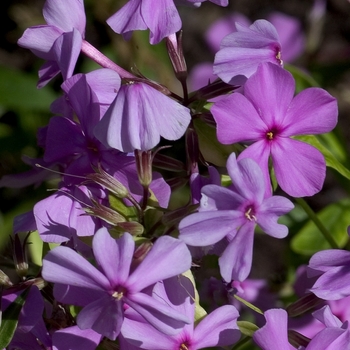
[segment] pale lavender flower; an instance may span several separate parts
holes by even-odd
[[[125,39],[130,39],[133,30],[150,30],[150,44],[157,44],[164,38],[179,31],[182,26],[182,22],[173,0],[164,0],[160,1],[156,0],[129,0],[125,5],[107,20],[108,25],[117,33],[123,34]],[[207,0],[187,0],[180,2],[185,4],[187,2],[196,6],[200,6],[200,3]],[[221,6],[228,6],[228,0],[209,0],[212,2]]]
[[[176,350],[181,349],[196,350],[211,347],[220,347],[232,345],[240,339],[240,333],[236,321],[239,315],[235,307],[231,305],[226,305],[218,308],[206,316],[196,325],[194,318],[195,314],[194,291],[192,282],[187,278],[183,276],[179,276],[179,278],[168,279],[162,283],[157,283],[153,290],[153,296],[160,302],[170,305],[179,312],[185,314],[191,322],[183,328],[181,332],[175,335],[167,335],[159,332],[141,318],[137,318],[131,313],[129,317],[125,319],[121,331],[123,338],[132,345],[137,345],[140,349],[157,350]]]
[[[214,60],[214,74],[218,75],[225,82],[234,84],[241,81],[245,77],[250,77],[256,70],[259,64],[263,62],[270,62],[278,66],[283,66],[281,54],[281,43],[277,32],[274,26],[269,22],[265,20],[257,20],[248,28],[236,22],[236,27],[237,31],[225,37],[222,42],[220,50],[217,53]]]
[[[69,188],[63,187],[56,193],[36,203],[33,209],[34,218],[36,222],[36,226],[41,238],[44,242],[59,243],[66,242],[72,239],[77,244],[77,237],[82,236],[90,236],[94,235],[98,228],[102,226],[101,220],[85,214],[84,208],[92,205],[91,199],[92,195],[91,191],[85,186],[78,187],[74,186]],[[95,189],[95,193],[94,200],[100,201],[96,194],[102,197],[104,191]]]
[[[182,137],[191,121],[190,110],[145,83],[134,83],[122,85],[115,99],[95,129],[95,136],[106,146],[114,148],[123,152],[132,152],[136,150],[146,151],[151,149],[157,145],[162,137],[168,140],[176,140]]]
[[[350,252],[338,249],[331,249],[318,252],[311,257],[309,264],[309,276],[319,276],[317,280],[310,291],[320,298],[326,300],[338,300],[350,296]]]
[[[278,196],[265,198],[265,184],[261,170],[256,162],[248,158],[237,161],[234,152],[227,161],[227,169],[233,183],[229,189],[215,185],[207,185],[202,188],[202,195],[200,211],[185,218],[179,223],[180,237],[189,246],[210,246],[226,238],[229,243],[219,259],[220,273],[227,283],[233,280],[243,281],[247,278],[251,269],[254,231],[255,225],[259,225],[265,233],[277,238],[283,238],[288,235],[288,227],[277,223],[278,218],[292,209],[293,205],[288,199]]]
[[[296,197],[310,196],[321,190],[326,175],[326,166],[324,157],[317,149],[306,143],[290,138],[295,135],[319,134],[331,131],[336,125],[338,112],[336,99],[323,89],[317,88],[308,88],[294,97],[295,87],[295,81],[290,73],[272,63],[264,63],[259,66],[257,71],[247,81],[244,88],[244,94],[236,93],[223,98],[212,106],[211,111],[217,124],[217,136],[219,141],[224,144],[232,144],[238,142],[246,142],[250,144],[240,155],[238,159],[247,158],[252,158],[258,163],[263,171],[267,190],[270,191],[270,180],[268,166],[269,157],[271,157],[277,181],[281,188],[290,195]]]
[[[85,32],[86,21],[83,0],[69,0],[69,5],[67,0],[46,0],[43,10],[43,15],[47,25],[34,26],[27,29],[18,41],[19,46],[30,49],[37,56],[47,61],[39,70],[39,78],[38,87],[43,87],[56,75],[61,72],[64,80],[72,76],[78,57],[80,53]]]
[[[114,240],[105,228],[101,228],[95,235],[93,239],[93,251],[98,268],[95,267],[72,249],[61,246],[54,249],[47,254],[43,261],[42,275],[45,280],[56,283],[54,292],[57,300],[65,303],[84,306],[77,317],[77,325],[82,329],[91,329],[113,340],[118,336],[124,319],[124,305],[126,304],[137,312],[153,326],[159,330],[168,334],[175,334],[189,321],[186,316],[146,294],[141,291],[161,280],[175,276],[188,270],[191,265],[191,256],[185,244],[177,239],[167,236],[161,237],[157,240],[148,254],[135,270],[130,271],[135,244],[131,235],[125,232],[119,240]]]

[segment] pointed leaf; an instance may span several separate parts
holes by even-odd
[[[340,248],[344,247],[348,240],[347,229],[349,225],[350,207],[350,199],[345,199],[329,205],[318,213],[319,219],[332,235],[333,238]],[[291,244],[292,249],[299,254],[307,255],[311,255],[321,250],[330,249],[331,247],[314,223],[310,219],[302,228],[297,235],[293,237]]]
[[[8,346],[12,339],[18,324],[19,315],[26,300],[26,298],[29,292],[30,288],[27,288],[16,298],[14,302],[9,305],[7,309],[3,312],[1,325],[0,330],[0,349],[3,349]]]

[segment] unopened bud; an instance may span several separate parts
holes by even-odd
[[[152,153],[150,150],[146,151],[135,150],[135,154],[136,164],[138,176],[140,182],[143,187],[148,188],[150,184],[152,181],[152,162],[153,158]]]
[[[96,171],[98,172],[92,174],[88,174],[86,177],[90,180],[95,182],[99,184],[108,190],[112,193],[119,198],[126,198],[129,196],[129,192],[127,188],[119,181],[115,178],[102,169],[100,165],[99,165]]]
[[[22,244],[17,234],[15,235],[13,241],[12,239],[13,252],[13,256],[16,272],[21,278],[23,278],[27,276],[28,270],[28,264],[26,251],[25,247],[27,239],[28,238],[30,233],[29,233]]]
[[[92,216],[97,217],[112,225],[117,225],[122,222],[126,222],[126,218],[111,208],[106,206],[99,203],[93,199],[91,199],[93,204],[93,207],[88,207],[84,208],[84,211],[88,214]]]
[[[144,226],[139,223],[135,221],[132,221],[128,222],[122,222],[118,223],[118,227],[120,227],[124,232],[128,232],[132,235],[135,236],[142,235],[144,231]]]
[[[183,52],[182,43],[182,30],[177,34],[172,34],[166,38],[166,45],[168,52],[169,57],[171,61],[175,74],[178,80],[182,82],[186,80],[187,76],[187,67]]]
[[[297,332],[293,330],[288,330],[288,340],[294,347],[299,348],[300,346],[307,347],[310,341],[310,339]]]
[[[153,245],[150,241],[146,241],[136,248],[133,257],[132,264],[132,268],[135,268],[144,260],[148,253],[151,249]]]
[[[13,285],[9,277],[1,270],[0,271],[0,285],[3,286],[8,287]]]
[[[304,314],[315,308],[317,306],[318,306],[325,301],[319,299],[316,295],[312,293],[308,293],[299,299],[295,302],[289,305],[286,310],[289,316],[292,317],[296,317],[300,315]]]

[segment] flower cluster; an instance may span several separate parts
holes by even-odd
[[[191,350],[239,346],[248,341],[264,350],[299,349],[349,349],[350,335],[346,321],[337,316],[335,301],[350,297],[349,252],[339,249],[320,251],[311,258],[300,297],[285,310],[271,291],[266,280],[258,280],[251,274],[255,260],[254,237],[282,240],[288,236],[293,215],[286,217],[296,206],[308,208],[302,198],[321,192],[326,176],[326,164],[335,164],[315,135],[331,132],[337,125],[338,111],[336,99],[321,87],[309,87],[296,94],[295,77],[284,66],[284,51],[288,61],[296,57],[304,43],[300,27],[290,17],[279,15],[269,22],[263,19],[252,22],[240,16],[218,46],[213,36],[207,38],[216,52],[210,71],[219,78],[190,93],[187,87],[187,69],[182,44],[182,22],[176,5],[198,7],[206,0],[130,0],[106,21],[113,31],[128,39],[135,30],[150,30],[149,42],[153,45],[165,42],[172,66],[183,90],[182,97],[163,84],[150,79],[138,72],[126,70],[105,56],[85,39],[86,19],[83,0],[46,0],[43,11],[46,24],[32,27],[25,31],[17,43],[46,61],[39,71],[38,87],[42,88],[55,77],[61,79],[62,96],[51,104],[52,116],[47,126],[38,131],[38,144],[44,149],[42,158],[31,161],[43,167],[24,184],[44,182],[55,175],[58,181],[56,191],[35,204],[31,211],[16,217],[14,226],[13,245],[15,268],[20,280],[15,281],[0,270],[0,280],[4,290],[2,297],[3,326],[0,330],[0,345],[7,349],[83,350],[108,349]],[[42,266],[35,276],[29,274],[26,247],[32,231],[36,230],[43,244]],[[81,53],[102,67],[88,73],[76,73],[76,66]],[[290,56],[283,46],[296,32],[301,35]],[[280,34],[273,24],[286,21],[289,34]],[[245,321],[247,308],[254,309],[256,325]],[[304,323],[292,319],[311,310]],[[209,0],[216,5],[227,6],[229,0]],[[0,186],[11,184],[11,175],[0,180]],[[178,189],[185,200],[176,201]],[[327,235],[333,249],[338,244]],[[20,235],[29,231],[22,243]],[[318,322],[318,327],[311,329],[312,322]],[[272,264],[275,252],[269,251]],[[220,151],[209,156],[214,147]],[[339,166],[343,174],[348,170]]]

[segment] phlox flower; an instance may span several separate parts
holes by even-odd
[[[329,306],[326,306],[321,309],[314,312],[313,315],[316,319],[323,323],[326,327],[314,336],[306,347],[301,346],[297,349],[301,350],[350,350],[350,333],[347,327],[347,323],[343,324],[331,313]],[[254,333],[253,338],[255,342],[259,345],[262,350],[279,350],[296,349],[288,342],[287,329],[287,312],[282,309],[271,309],[265,312],[266,324]]]
[[[187,317],[170,307],[159,302],[141,290],[157,282],[181,274],[191,267],[191,256],[185,244],[177,239],[167,236],[161,237],[157,240],[148,254],[135,270],[131,271],[131,265],[134,252],[135,244],[131,235],[125,232],[119,240],[113,239],[105,228],[98,230],[93,239],[93,251],[98,268],[95,267],[73,250],[62,246],[55,248],[48,253],[43,260],[42,276],[47,281],[56,283],[54,293],[57,300],[65,303],[84,306],[77,317],[77,325],[82,329],[91,329],[110,339],[115,340],[119,334],[124,320],[124,305],[127,305],[141,315],[146,321],[159,330],[168,334],[176,334],[185,324],[190,322]]]
[[[30,49],[37,56],[47,61],[39,70],[39,78],[38,87],[43,87],[54,77],[61,71],[64,80],[72,76],[78,57],[80,53],[85,32],[86,21],[83,0],[47,0],[44,5],[43,14],[45,20],[47,24],[43,25],[34,26],[27,29],[18,41],[19,46]]]
[[[275,27],[269,22],[265,20],[257,20],[251,26],[247,27],[238,23],[235,24],[237,31],[225,37],[221,43],[220,49],[217,53],[214,60],[214,74],[218,75],[224,82],[233,84],[242,82],[242,77],[249,77],[255,72],[259,64],[263,62],[270,62],[278,66],[283,66],[281,51],[281,45],[279,37]]]
[[[187,244],[191,246],[210,246],[225,238],[229,243],[219,259],[220,271],[222,277],[228,282],[232,280],[244,281],[248,276],[251,269],[254,231],[256,223],[266,233],[277,238],[283,238],[288,235],[288,227],[277,223],[278,217],[288,212],[293,208],[293,204],[286,198],[279,196],[265,198],[265,185],[261,169],[256,162],[248,158],[237,161],[234,152],[227,161],[227,169],[233,183],[229,189],[216,185],[207,185],[202,188],[202,197],[199,211],[184,218],[179,224],[180,238]]]
[[[161,136],[168,140],[176,140],[183,136],[191,119],[190,113],[189,109],[181,105],[152,87],[144,83],[134,82],[126,85],[122,85],[115,99],[101,120],[96,126],[95,131],[95,136],[105,145],[124,152],[132,152],[135,150],[150,150],[158,144]]]
[[[125,5],[107,20],[108,25],[117,33],[123,34],[125,39],[130,39],[133,30],[150,30],[150,44],[157,44],[164,38],[179,31],[182,26],[182,22],[173,0],[164,0],[160,1],[156,0],[129,0]],[[184,0],[180,3],[188,3],[197,6],[206,0]],[[212,2],[221,6],[228,6],[228,0],[209,0]]]
[[[325,300],[338,300],[350,296],[350,252],[338,249],[331,249],[318,252],[311,257],[309,264],[309,268],[308,275],[313,276],[319,276],[310,291],[318,297]]]
[[[258,163],[263,171],[267,190],[270,191],[270,181],[268,164],[270,156],[278,183],[285,192],[294,197],[311,196],[321,190],[325,178],[326,166],[324,157],[317,149],[310,145],[292,138],[295,135],[319,134],[331,131],[336,125],[338,112],[336,99],[323,89],[317,88],[308,88],[294,97],[295,81],[290,73],[272,63],[263,63],[244,85],[244,94],[235,93],[223,98],[212,106],[211,111],[217,124],[217,136],[219,141],[224,144],[232,144],[238,142],[246,142],[250,145],[240,154],[239,159],[246,158],[252,158]]]
[[[240,333],[236,321],[239,315],[235,307],[231,305],[226,305],[218,308],[206,316],[196,325],[194,319],[195,313],[194,290],[192,282],[187,278],[182,275],[177,278],[168,279],[162,283],[157,283],[153,291],[153,295],[160,302],[166,303],[187,316],[191,323],[187,325],[177,335],[167,335],[159,332],[142,319],[130,313],[124,322],[121,330],[121,334],[125,341],[135,346],[139,349],[158,350],[177,350],[181,349],[196,350],[211,347],[221,347],[231,345],[238,341],[240,337]],[[178,302],[181,300],[185,300],[185,302]]]
[[[299,56],[303,51],[305,44],[305,36],[302,30],[301,22],[298,18],[290,16],[280,12],[271,12],[265,19],[274,26],[278,34],[282,54],[283,58],[283,62],[290,62]],[[252,23],[247,17],[240,13],[234,13],[219,19],[211,25],[204,35],[207,43],[214,53],[220,50],[220,43],[227,35],[231,35],[233,32],[237,32],[236,23],[238,23],[238,29],[241,26],[249,27]]]

